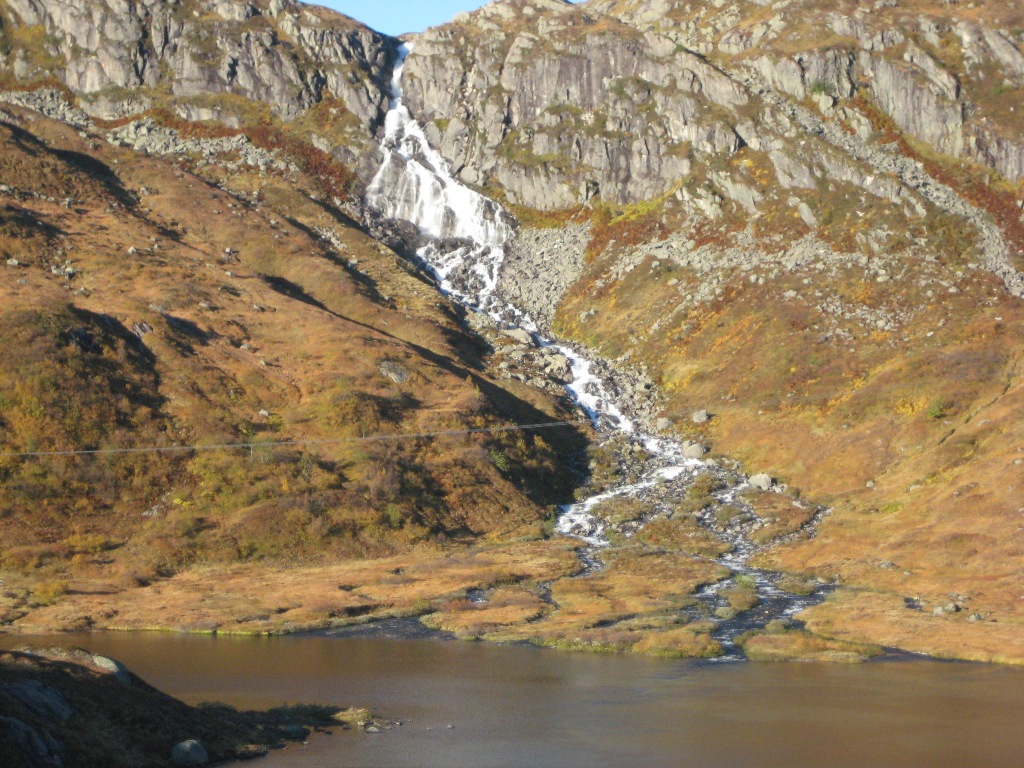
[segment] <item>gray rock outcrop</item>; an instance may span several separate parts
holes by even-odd
[[[282,118],[291,119],[329,96],[341,101],[370,134],[381,121],[393,51],[387,38],[340,15],[287,0],[208,0],[195,4],[166,3],[161,0],[86,2],[82,0],[5,0],[15,22],[26,27],[40,26],[46,33],[45,51],[14,48],[9,55],[15,75],[25,80],[54,75],[81,97],[83,109],[94,116],[112,118],[140,112],[154,104],[155,90],[169,90],[181,114],[194,118],[196,109],[206,109],[208,117],[231,115],[230,100],[217,100],[218,94],[239,96],[270,105]]]
[[[198,768],[209,764],[209,758],[206,750],[202,743],[197,740],[192,739],[176,744],[171,751],[171,760],[174,765],[183,768]]]
[[[39,717],[55,722],[66,722],[74,714],[74,710],[60,691],[35,680],[27,680],[18,682],[0,684],[0,692],[12,697],[25,706]]]
[[[157,125],[151,118],[147,117],[129,123],[108,133],[108,141],[113,144],[156,155],[187,155],[205,158],[230,155],[236,157],[240,164],[264,171],[271,169],[281,172],[297,171],[294,164],[281,158],[278,150],[269,151],[255,146],[244,133],[229,137],[210,139],[182,138],[177,130]]]
[[[379,365],[380,373],[397,384],[403,384],[409,379],[410,375],[407,369],[396,362],[390,360],[386,360]]]
[[[107,657],[99,655],[93,655],[91,661],[97,668],[114,676],[120,682],[127,685],[131,683],[131,675],[127,667],[117,660]]]
[[[673,191],[706,217],[718,218],[729,201],[751,213],[759,211],[761,192],[732,172],[706,173],[745,146],[769,152],[781,185],[815,190],[823,177],[850,183],[894,202],[905,193],[889,176],[878,175],[821,145],[815,133],[802,135],[789,118],[763,99],[762,87],[793,102],[808,101],[863,142],[874,137],[872,124],[850,99],[862,94],[903,133],[945,155],[977,159],[1012,180],[1024,179],[1024,143],[1011,125],[974,103],[991,97],[992,85],[983,78],[987,67],[1009,92],[1024,85],[1024,54],[1016,37],[983,21],[936,21],[914,16],[921,30],[903,29],[865,8],[847,16],[801,1],[779,4],[775,15],[750,25],[740,7],[718,2],[694,6],[677,0],[593,1],[583,4],[502,0],[419,36],[405,68],[406,102],[426,126],[428,136],[468,185],[501,187],[511,203],[550,211],[598,199],[619,204],[648,200]],[[957,38],[966,58],[963,74],[939,51],[942,41]],[[802,43],[798,31],[813,23],[840,42],[822,48],[812,34]],[[799,199],[795,204],[804,223],[816,229],[820,219],[813,206]]]
[[[44,730],[35,728],[22,721],[12,717],[0,716],[0,729],[6,731],[8,739],[13,745],[18,754],[9,757],[13,759],[19,758],[26,764],[38,768],[64,768],[63,748],[51,735]]]
[[[567,208],[597,196],[609,201],[630,202],[660,196],[692,168],[692,157],[724,156],[737,150],[742,142],[728,121],[719,118],[712,105],[740,106],[747,100],[743,91],[704,60],[658,35],[645,35],[589,13],[587,9],[560,2],[518,4],[499,1],[457,23],[430,30],[418,38],[404,72],[406,102],[427,127],[429,137],[470,185],[492,180],[502,186],[512,203],[543,209]],[[476,44],[478,30],[486,31],[486,45]]]

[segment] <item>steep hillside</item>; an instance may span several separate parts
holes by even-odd
[[[955,656],[1020,659],[1022,610],[1017,599],[1024,560],[1017,533],[1024,476],[1021,378],[1024,235],[1020,93],[1024,86],[1023,11],[1010,4],[721,2],[504,0],[423,34],[406,64],[406,98],[463,179],[506,201],[527,227],[505,279],[509,295],[544,315],[555,331],[653,376],[663,398],[663,427],[687,434],[833,508],[815,538],[774,547],[760,558],[767,565],[837,580],[845,588],[807,616],[816,632]],[[531,288],[530,283],[570,285],[562,293]],[[697,425],[689,416],[704,408],[711,420]],[[553,255],[576,252],[580,264]]]
[[[568,497],[572,483],[560,457],[574,452],[572,430],[361,440],[365,436],[413,435],[559,420],[568,410],[549,396],[510,380],[500,383],[487,372],[481,343],[461,329],[452,307],[419,275],[313,192],[317,185],[281,153],[263,171],[238,160],[260,150],[221,139],[189,139],[202,150],[166,159],[119,146],[124,129],[109,141],[92,127],[81,131],[14,106],[0,111],[0,270],[0,323],[5,364],[0,371],[0,468],[2,567],[7,570],[3,617],[14,621],[34,607],[140,587],[195,568],[254,562],[271,569],[420,550],[435,552],[446,539],[537,534],[552,502]],[[142,125],[146,135],[181,142],[180,136]],[[48,455],[82,449],[102,451],[96,455]],[[101,621],[86,610],[74,622]]]

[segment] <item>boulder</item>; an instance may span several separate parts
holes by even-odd
[[[684,457],[691,459],[698,459],[703,458],[707,451],[705,447],[698,443],[691,442],[684,445],[683,452]]]
[[[107,673],[111,674],[119,681],[125,684],[131,684],[131,677],[130,673],[126,667],[118,661],[110,658],[98,655],[92,656],[92,663],[98,668]]]
[[[206,749],[198,740],[191,739],[179,743],[172,748],[171,753],[171,760],[174,765],[184,768],[191,768],[201,766],[205,766],[209,764],[209,758]]]
[[[554,378],[560,381],[567,382],[572,380],[570,361],[564,355],[558,354],[548,356],[545,362],[544,369],[545,373]]]
[[[522,345],[531,345],[533,341],[531,335],[525,330],[519,328],[515,328],[510,330],[506,330],[505,334],[512,339]]]
[[[398,384],[402,384],[408,380],[410,374],[406,369],[394,361],[386,360],[379,367],[380,373]]]
[[[752,475],[748,480],[749,484],[755,488],[766,491],[770,489],[774,485],[775,481],[770,475],[763,473]]]
[[[697,424],[702,424],[707,422],[710,417],[707,410],[702,409],[693,413],[692,418],[693,422]]]

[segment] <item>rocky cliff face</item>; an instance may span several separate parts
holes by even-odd
[[[662,37],[554,0],[544,3],[503,1],[419,37],[406,67],[406,93],[411,108],[428,126],[430,138],[452,161],[468,184],[500,187],[514,204],[538,208],[567,208],[597,195],[620,202],[652,198],[664,194],[704,159],[727,156],[743,144],[732,124],[715,112],[716,108],[741,108],[748,100],[742,89],[701,58]]]
[[[861,131],[869,131],[863,100],[893,121],[902,132],[938,152],[987,164],[1011,181],[1020,181],[1024,147],[1015,129],[1016,118],[1003,99],[1024,86],[1024,58],[1010,16],[984,19],[922,14],[884,1],[875,7],[807,2],[690,4],[670,1],[569,3],[504,0],[420,36],[407,66],[407,97],[415,112],[433,127],[431,137],[471,184],[500,187],[515,204],[550,209],[582,203],[599,191],[607,201],[636,201],[661,195],[699,166],[730,156],[744,145],[764,145],[781,132],[763,119],[764,104],[742,84],[749,74],[795,100],[812,100],[823,113]]]
[[[265,105],[280,118],[294,119],[313,105],[331,97],[348,110],[364,133],[372,133],[380,122],[393,51],[386,38],[338,14],[284,0],[255,1],[223,0],[146,0],[139,2],[76,0],[56,3],[37,0],[7,0],[0,4],[0,16],[7,31],[4,55],[6,67],[22,82],[54,76],[79,96],[84,110],[97,117],[117,118],[170,102],[181,117],[236,122],[247,107],[237,97]]]

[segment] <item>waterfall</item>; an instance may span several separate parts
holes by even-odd
[[[605,524],[589,511],[601,501],[646,490],[658,483],[704,467],[700,460],[684,458],[680,443],[638,434],[630,418],[620,409],[606,382],[591,371],[591,362],[577,350],[540,337],[529,317],[498,299],[496,291],[506,245],[515,234],[513,219],[497,204],[455,180],[445,159],[430,146],[423,129],[403,103],[402,74],[412,46],[400,45],[390,85],[389,111],[386,116],[382,143],[383,161],[367,190],[367,204],[382,217],[412,222],[425,242],[416,253],[437,278],[443,292],[507,325],[512,322],[530,332],[537,346],[554,346],[570,360],[573,379],[566,389],[570,396],[600,433],[627,432],[638,446],[663,459],[662,466],[653,471],[652,476],[636,484],[626,485],[563,509],[555,528],[561,533],[578,537],[596,547],[606,546]]]
[[[505,310],[494,296],[506,245],[515,234],[514,220],[497,204],[454,179],[446,160],[428,144],[424,130],[403,103],[401,78],[411,47],[403,44],[398,48],[398,55],[390,85],[390,101],[382,140],[383,163],[369,185],[366,198],[369,207],[385,218],[411,222],[427,242],[416,253],[438,278],[442,290],[467,304],[497,317]]]
[[[734,572],[754,579],[758,594],[766,607],[757,621],[789,615],[818,599],[782,593],[774,584],[775,575],[749,567],[748,560],[757,549],[749,535],[758,521],[750,507],[739,499],[738,492],[749,487],[746,476],[698,458],[688,458],[682,442],[641,433],[616,402],[612,384],[591,371],[592,362],[578,350],[541,337],[529,316],[502,301],[496,292],[506,246],[515,235],[514,221],[499,205],[455,180],[445,159],[429,145],[424,131],[403,103],[402,74],[411,47],[401,45],[390,86],[390,100],[382,143],[383,162],[367,190],[367,205],[383,218],[410,222],[419,232],[421,245],[415,253],[438,280],[440,289],[473,310],[485,313],[506,328],[514,325],[529,332],[537,347],[555,347],[570,360],[573,379],[566,391],[604,438],[617,434],[627,436],[627,454],[646,453],[643,475],[581,502],[563,506],[555,527],[559,533],[578,538],[587,544],[579,553],[587,569],[601,566],[595,553],[609,544],[607,523],[594,513],[595,507],[616,497],[640,497],[653,505],[681,500],[690,484],[701,474],[712,472],[726,487],[714,496],[719,503],[742,507],[748,524],[725,529],[717,528],[713,510],[703,510],[702,522],[732,548],[718,560]],[[720,591],[725,582],[704,589],[696,596],[711,609],[725,604]],[[736,634],[750,626],[743,623],[723,621],[716,637],[729,646]]]

